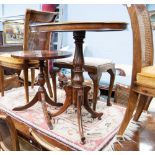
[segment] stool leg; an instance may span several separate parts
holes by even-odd
[[[93,94],[93,109],[95,112],[96,108],[97,98],[98,94],[99,84],[100,79],[102,74],[100,73],[97,74],[89,72],[88,73],[93,82],[94,93]]]
[[[1,96],[4,96],[4,70],[2,66],[0,66],[0,84]]]
[[[107,106],[111,106],[110,99],[111,97],[114,84],[115,76],[115,71],[111,69],[110,69],[107,71],[110,75],[110,82],[108,94],[107,105]]]

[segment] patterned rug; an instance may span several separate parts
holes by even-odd
[[[24,91],[23,86],[19,88],[13,89],[5,92],[5,96],[0,98],[0,110],[1,110],[10,114],[17,119],[18,119],[37,129],[41,132],[45,133],[58,141],[64,143],[70,147],[74,150],[82,150],[93,151],[102,150],[116,134],[121,123],[125,109],[121,107],[114,105],[110,107],[106,107],[106,102],[98,101],[97,106],[97,111],[104,113],[101,120],[91,118],[89,113],[82,107],[82,116],[83,122],[84,134],[86,138],[86,144],[82,145],[81,143],[78,129],[76,109],[71,106],[67,111],[60,115],[55,118],[53,123],[54,129],[52,130],[49,129],[45,121],[41,105],[39,102],[32,107],[26,110],[18,112],[12,111],[13,107],[24,105]],[[58,101],[63,102],[65,98],[65,92],[62,90],[58,90]],[[37,89],[37,86],[33,89],[30,88],[30,99],[33,97]],[[58,108],[52,107],[48,107],[49,110],[53,112],[58,110]]]

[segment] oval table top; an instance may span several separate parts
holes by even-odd
[[[36,50],[28,51],[24,50],[26,51],[20,51],[12,53],[11,56],[15,58],[18,58],[26,60],[42,60],[53,59],[57,59],[64,58],[72,56],[72,53],[71,52],[63,51],[58,51],[42,50]]]
[[[47,32],[50,31],[64,32],[75,31],[118,31],[123,30],[127,28],[127,23],[123,22],[117,22],[111,21],[113,22],[68,22],[46,23],[41,23],[31,24],[30,27],[31,31]]]

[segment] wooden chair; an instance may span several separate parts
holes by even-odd
[[[128,9],[131,21],[131,23],[133,34],[133,61],[132,78],[129,97],[128,104],[125,115],[118,133],[119,136],[122,136],[124,132],[127,127],[129,122],[131,119],[135,109],[136,109],[136,112],[133,118],[134,121],[138,121],[139,117],[140,117],[143,110],[148,108],[149,104],[152,99],[153,96],[155,96],[155,66],[153,66],[153,46],[152,29],[149,14],[147,10],[145,5],[138,4],[136,5],[131,5]]]
[[[40,138],[40,137],[36,132],[31,129],[30,132],[30,134],[32,134],[34,141],[33,139],[33,144],[34,142],[37,144],[33,145],[27,141],[29,140],[26,140],[19,136],[19,135],[11,118],[12,117],[2,114],[0,114],[0,151],[31,151],[48,150],[53,150],[56,148],[50,144],[45,140],[45,143],[44,140],[45,139]]]
[[[17,133],[14,125],[10,117],[9,116],[1,115],[0,116],[0,150],[9,151],[15,151],[20,150],[19,145],[19,143]]]
[[[57,14],[56,12],[46,12],[31,10],[26,10],[24,28],[24,37],[23,50],[38,50],[40,49],[45,50],[49,50],[50,46],[50,41],[51,33],[31,33],[29,29],[29,25],[33,23],[49,23],[54,21]],[[11,57],[11,53],[9,54],[1,54],[0,57],[0,85],[2,92],[2,96],[4,96],[4,72],[3,67],[13,68],[14,69],[23,70],[24,72],[24,85],[25,91],[26,101],[28,104],[29,99],[28,90],[28,68],[32,68],[31,69],[32,84],[34,81],[34,68],[38,67],[38,61],[26,61],[14,58]],[[45,75],[46,81],[51,98],[52,96],[52,91],[49,80],[48,75],[48,61],[46,62],[46,66]]]
[[[88,73],[93,82],[93,91],[94,89],[93,98],[93,109],[96,110],[96,106],[98,93],[99,87],[99,82],[103,72],[108,72],[110,75],[110,82],[108,95],[107,104],[109,106],[111,105],[110,100],[112,92],[113,84],[114,86],[115,74],[115,65],[112,61],[108,60],[101,59],[99,58],[95,58],[85,57],[84,71]],[[73,71],[72,73],[73,66],[73,57],[69,58],[67,58],[55,61],[54,64],[55,67],[62,68],[66,68],[71,69],[72,76],[71,74],[71,77],[73,77]],[[52,74],[54,73],[51,73],[53,78],[56,76]],[[56,84],[55,87],[52,89],[56,90]],[[55,93],[53,94],[56,94],[56,91],[54,91]],[[57,100],[56,98],[55,100]]]

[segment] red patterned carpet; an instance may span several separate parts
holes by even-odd
[[[19,88],[13,89],[6,92],[4,97],[0,97],[0,110],[4,111],[10,114],[16,118],[19,119],[24,122],[33,127],[38,129],[41,132],[43,132],[59,141],[64,143],[71,147],[72,149],[77,150],[87,150],[91,151],[100,150],[104,148],[107,144],[114,136],[117,132],[122,120],[124,112],[124,108],[114,105],[110,107],[107,107],[105,102],[99,101],[98,100],[97,107],[97,111],[102,112],[103,112],[102,120],[94,119],[91,118],[88,112],[83,109],[82,111],[83,119],[84,131],[86,139],[86,144],[82,145],[80,141],[80,139],[77,122],[77,115],[73,107],[69,107],[69,109],[65,112],[57,117],[55,117],[54,129],[52,130],[49,129],[45,121],[41,106],[39,102],[32,107],[26,110],[18,112],[12,111],[13,107],[16,107],[20,105],[20,106],[24,104],[24,91],[23,86]],[[65,97],[65,94],[63,90],[59,90],[58,93],[58,101],[62,103]],[[32,98],[34,95],[37,88],[33,89],[30,88],[30,94],[31,94],[30,98]],[[51,112],[58,110],[54,107],[48,107]]]

